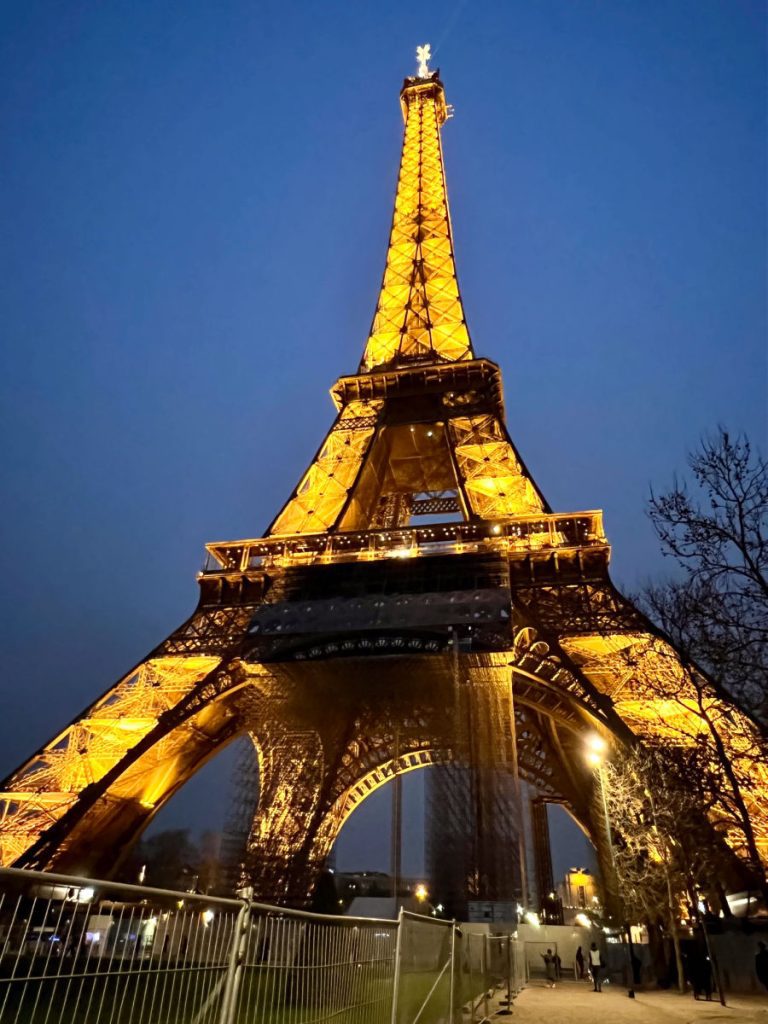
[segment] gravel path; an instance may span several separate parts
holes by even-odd
[[[734,996],[728,998],[728,1007],[722,1007],[719,1002],[695,1001],[691,995],[684,996],[667,992],[638,992],[634,1000],[629,999],[625,989],[610,985],[600,993],[594,993],[588,984],[570,981],[560,982],[554,990],[547,989],[542,981],[535,978],[516,1000],[510,1020],[511,1024],[700,1024],[768,1024],[768,997]],[[493,1019],[499,1024],[506,1018],[500,1016]]]

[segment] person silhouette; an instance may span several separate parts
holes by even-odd
[[[598,992],[602,992],[602,987],[601,972],[603,968],[603,962],[601,953],[595,942],[592,942],[589,952],[589,964],[594,986],[593,991]]]
[[[552,950],[548,948],[545,954],[541,954],[545,967],[545,972],[547,987],[554,989],[556,980],[556,962],[555,958],[552,954]]]
[[[764,941],[758,941],[758,951],[755,957],[755,972],[758,980],[763,987],[768,989],[768,948]]]
[[[580,980],[584,978],[584,956],[581,945],[577,949],[575,956],[576,974],[577,979]]]

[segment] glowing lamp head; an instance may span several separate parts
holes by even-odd
[[[605,739],[597,733],[590,733],[586,740],[586,759],[589,764],[593,766],[598,766],[603,762],[607,746]]]
[[[427,888],[423,883],[419,883],[414,890],[414,894],[417,900],[421,902],[425,901],[428,896],[428,892]]]

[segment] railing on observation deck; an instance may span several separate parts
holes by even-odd
[[[496,990],[508,1006],[525,983],[525,966],[520,945],[509,935],[464,935],[456,923],[402,912],[397,921],[319,915],[254,903],[247,898],[229,899],[45,873],[0,868],[0,1023],[5,1024],[280,1024],[424,1024],[476,1022],[488,1013],[488,990]]]
[[[322,564],[448,554],[478,553],[495,551],[512,557],[516,554],[549,549],[570,549],[606,545],[601,511],[522,517],[496,523],[488,521],[437,524],[397,529],[281,536],[229,542],[216,542],[206,545],[208,553],[202,575],[238,572],[290,565]]]

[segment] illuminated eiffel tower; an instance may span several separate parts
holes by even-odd
[[[259,796],[246,867],[262,897],[304,903],[346,818],[370,793],[402,773],[432,765],[463,765],[472,790],[464,804],[467,836],[462,863],[467,899],[509,899],[521,881],[513,849],[521,813],[518,777],[531,784],[538,800],[564,804],[592,837],[606,871],[606,838],[583,748],[585,733],[598,732],[612,745],[674,732],[692,743],[701,730],[689,677],[669,645],[613,586],[608,575],[609,550],[600,512],[553,513],[506,432],[500,367],[474,353],[457,282],[440,134],[449,114],[442,81],[423,61],[417,76],[406,79],[400,94],[405,130],[392,225],[381,291],[361,365],[331,388],[337,416],[301,481],[262,538],[212,543],[200,579],[200,604],[188,620],[4,781],[0,798],[1,863],[97,874],[107,873],[168,799],[206,762],[237,735],[250,734],[258,756]],[[734,758],[757,742],[750,722],[712,696],[709,707],[731,719]],[[765,810],[757,807],[767,779],[756,775],[752,795],[757,833],[765,841]],[[653,698],[644,683],[652,674],[658,687]],[[668,687],[669,700],[658,699],[659,679]]]

